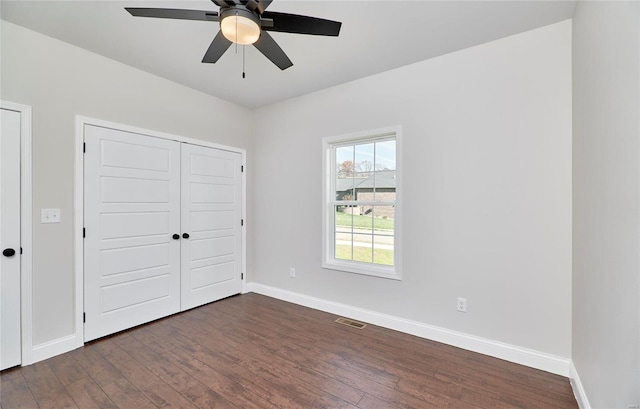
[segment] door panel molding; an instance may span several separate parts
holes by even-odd
[[[21,284],[21,365],[27,365],[33,363],[32,324],[32,313],[33,309],[32,298],[32,108],[27,105],[0,100],[0,108],[20,113],[20,147],[21,151],[20,158],[20,167],[21,175],[20,179],[21,199],[20,209],[21,213],[20,225],[21,233],[21,245],[22,249],[20,274]]]
[[[74,236],[75,260],[74,265],[76,286],[75,291],[75,331],[76,347],[82,346],[84,342],[83,320],[84,304],[84,247],[83,238],[84,216],[84,154],[83,149],[85,126],[94,126],[138,134],[225,151],[240,154],[240,165],[244,171],[246,167],[246,150],[214,143],[121,124],[82,116],[76,116],[74,203]],[[246,223],[242,226],[241,243],[241,253],[242,293],[246,292]],[[241,172],[241,217],[246,220],[246,172]]]

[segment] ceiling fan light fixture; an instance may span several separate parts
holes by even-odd
[[[259,38],[261,33],[259,18],[248,10],[237,8],[231,8],[221,13],[220,24],[220,28],[225,38],[234,43],[245,45],[254,44]]]

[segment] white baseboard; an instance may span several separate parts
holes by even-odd
[[[372,311],[285,290],[256,283],[248,283],[246,287],[247,292],[253,292],[330,313],[343,316],[428,339],[498,358],[567,377],[570,373],[570,359],[549,354],[468,334]]]
[[[31,355],[32,361],[27,363],[23,363],[23,365],[31,364],[74,350],[83,344],[81,342],[79,345],[76,335],[72,333],[72,335],[67,336],[34,346],[32,349]]]
[[[588,400],[576,368],[572,360],[570,363],[570,374],[569,376],[571,385],[577,402],[580,409],[591,409],[591,406]]]

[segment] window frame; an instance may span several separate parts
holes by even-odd
[[[400,126],[389,127],[344,135],[330,136],[322,138],[323,156],[323,177],[322,186],[323,190],[322,239],[322,268],[396,280],[402,280],[401,261],[402,245],[401,241],[402,217],[401,205],[402,201],[402,163],[401,146],[402,134]],[[336,189],[335,182],[336,178],[335,153],[337,147],[348,145],[382,141],[394,139],[396,144],[396,192],[394,204],[395,209],[394,222],[394,266],[388,266],[349,260],[335,259],[335,206],[340,203],[335,199]],[[374,201],[361,202],[357,204],[367,204],[388,205],[389,201]]]

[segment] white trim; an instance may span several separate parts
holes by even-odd
[[[171,140],[179,142],[213,148],[226,151],[239,153],[243,155],[243,160],[246,153],[246,149],[232,147],[225,145],[210,142],[203,140],[190,138],[158,131],[136,127],[118,123],[97,119],[78,115],[76,118],[76,124],[80,123],[84,128],[84,125],[90,125],[122,131]]]
[[[33,347],[33,363],[38,362],[73,350],[78,347],[78,342],[75,335],[70,335],[50,341],[37,345]]]
[[[402,127],[396,126],[342,135],[330,136],[322,138],[322,161],[323,165],[322,182],[323,211],[322,216],[322,268],[396,280],[402,280],[402,185]],[[365,140],[378,140],[393,139],[396,143],[396,197],[395,202],[394,259],[394,266],[386,266],[335,259],[333,255],[333,238],[327,233],[333,229],[333,219],[329,215],[335,204],[335,190],[334,181],[332,177],[333,159],[329,151],[332,146],[338,146]]]
[[[76,348],[84,345],[83,304],[84,293],[83,288],[84,267],[83,242],[84,210],[84,154],[83,149],[85,125],[90,125],[149,136],[169,140],[212,148],[241,154],[241,163],[245,170],[242,174],[242,217],[245,221],[242,232],[242,257],[241,264],[242,272],[245,276],[242,285],[242,293],[246,292],[246,220],[246,150],[210,142],[127,125],[77,115],[76,120],[74,194],[74,226],[75,270],[75,334],[69,337],[69,343],[73,339]]]
[[[21,192],[21,202],[20,206],[21,220],[21,246],[22,250],[21,263],[21,365],[27,365],[33,363],[33,357],[32,336],[33,332],[32,323],[33,310],[32,297],[32,171],[32,108],[26,105],[0,100],[0,108],[19,112],[21,120],[21,156],[20,160],[21,172],[20,188]]]
[[[570,374],[569,376],[571,385],[577,402],[580,409],[591,409],[591,406],[589,402],[576,368],[572,360],[570,363]]]
[[[88,123],[86,118],[76,116],[75,125],[76,129],[75,142],[74,193],[74,243],[75,299],[74,331],[77,347],[83,346],[84,342],[84,327],[83,323],[84,301],[83,283],[84,277],[84,273],[83,269],[84,261],[83,229],[84,223],[84,154],[83,146],[84,140],[84,124]]]
[[[570,359],[525,348],[448,329],[355,307],[256,283],[251,283],[247,286],[249,291],[338,315],[344,316],[376,325],[472,351],[502,359],[519,364],[564,376],[569,376],[570,364]]]
[[[246,244],[247,230],[247,218],[246,193],[247,189],[246,178],[247,167],[246,162],[246,151],[242,149],[242,156],[241,160],[242,164],[241,182],[242,196],[241,210],[242,218],[244,222],[242,228],[242,237],[241,250],[242,258],[241,262],[242,286],[242,293],[245,293],[246,285],[248,281],[246,263],[246,254],[247,248]]]

